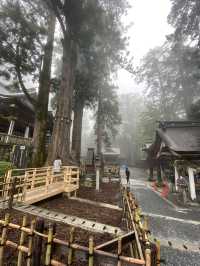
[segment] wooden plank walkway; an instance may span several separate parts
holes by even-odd
[[[49,210],[36,206],[23,203],[17,203],[19,204],[15,204],[13,208],[16,210],[33,215],[41,217],[47,219],[62,223],[72,226],[81,228],[85,230],[94,232],[99,233],[108,233],[112,235],[119,236],[123,235],[125,233],[119,227],[115,227],[113,226],[100,223],[94,221],[81,218],[74,216],[70,216],[62,213]]]
[[[17,169],[9,170],[6,177],[4,182],[0,184],[0,201],[6,201],[9,197],[12,189],[13,197],[15,201],[27,203],[32,204],[56,195],[62,193],[69,193],[76,192],[79,188],[79,168],[74,166],[64,166],[59,173],[54,173],[53,168],[49,167],[25,169]]]

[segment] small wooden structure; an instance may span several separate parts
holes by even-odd
[[[59,173],[54,173],[53,168],[51,167],[36,168],[22,169],[17,169],[9,170],[6,175],[4,180],[0,184],[0,195],[2,200],[4,201],[8,199],[12,184],[14,183],[14,187],[13,196],[14,200],[19,201],[30,204],[37,202],[56,195],[62,193],[67,193],[76,192],[79,188],[79,168],[74,166],[64,166]]]
[[[0,253],[0,266],[5,262],[5,252],[7,248],[15,250],[15,258],[11,257],[10,260],[14,259],[18,261],[17,266],[28,265],[53,265],[58,266],[77,265],[78,261],[80,261],[80,257],[84,258],[85,264],[89,266],[102,265],[132,265],[155,266],[160,265],[160,256],[159,247],[149,241],[148,236],[148,228],[146,222],[141,220],[139,209],[134,197],[125,187],[122,187],[123,217],[127,225],[127,230],[128,232],[119,237],[115,237],[109,241],[96,246],[92,236],[89,237],[87,246],[77,244],[75,228],[72,227],[69,234],[66,233],[68,240],[61,240],[56,237],[56,228],[55,224],[50,224],[47,231],[44,230],[44,220],[33,220],[28,224],[27,219],[25,216],[21,224],[12,223],[9,214],[6,214],[4,219],[0,219],[1,238]],[[13,236],[10,240],[9,232],[11,228],[15,232],[20,233],[20,238],[14,239]]]
[[[104,176],[115,177],[119,177],[120,175],[120,164],[119,166],[120,148],[108,147],[104,149],[102,153],[103,160],[104,172]]]

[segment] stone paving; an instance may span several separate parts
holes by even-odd
[[[200,213],[199,209],[187,209],[179,208],[164,199],[159,195],[155,193],[147,181],[147,175],[145,171],[135,168],[130,168],[131,173],[130,180],[130,187],[137,199],[144,214],[149,217],[149,225],[152,236],[161,240],[162,245],[162,258],[166,263],[162,265],[179,266],[195,266],[200,265]],[[167,246],[168,242],[172,247]]]

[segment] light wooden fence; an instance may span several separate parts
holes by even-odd
[[[0,185],[0,195],[2,200],[6,200],[10,197],[10,193],[14,193],[13,200],[21,201],[30,204],[34,203],[53,196],[63,192],[69,193],[78,191],[79,185],[79,168],[72,166],[64,166],[59,173],[55,173],[52,167],[35,168],[23,169],[17,169],[9,170],[4,180]]]
[[[146,263],[146,266],[155,265],[160,265],[160,245],[159,241],[155,240],[157,241],[153,244],[150,240],[149,235],[150,231],[149,231],[147,218],[142,216],[141,211],[137,202],[137,201],[134,196],[129,190],[127,187],[121,186],[122,199],[123,213],[123,219],[125,219],[128,231],[134,231],[135,233],[135,242],[130,245],[130,249],[132,250],[132,253],[135,258],[144,259]]]
[[[33,219],[28,226],[26,217],[23,217],[22,225],[15,224],[11,222],[9,214],[6,214],[4,219],[0,220],[1,233],[0,244],[0,266],[4,266],[6,255],[8,248],[15,252],[13,256],[9,258],[10,262],[15,262],[16,263],[11,265],[26,266],[52,265],[56,266],[79,265],[80,257],[82,257],[85,264],[90,266],[99,265],[114,265],[118,266],[127,265],[147,265],[143,259],[138,259],[127,255],[127,245],[134,240],[134,231],[97,246],[96,247],[92,236],[89,237],[88,242],[88,246],[77,245],[75,229],[71,227],[68,241],[64,241],[60,239],[56,238],[56,229],[55,224],[50,224],[48,227],[47,233],[44,232],[44,220],[40,220],[37,222]],[[14,237],[12,232],[12,238],[10,237],[9,232],[11,230],[16,233],[20,233],[20,237]]]

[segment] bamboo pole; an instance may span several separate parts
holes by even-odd
[[[94,266],[94,241],[93,236],[90,236],[89,241],[89,258],[88,263],[89,261],[88,265],[90,266]]]
[[[70,266],[72,264],[73,260],[73,250],[72,246],[74,239],[74,232],[75,228],[73,226],[70,231],[69,247],[68,258],[68,265]]]
[[[145,256],[146,266],[151,266],[151,254],[150,243],[145,243],[147,244],[147,248],[145,250]]]
[[[157,266],[160,266],[161,256],[161,248],[160,241],[158,240],[156,240],[156,244],[157,254]]]
[[[23,262],[22,260],[23,258],[23,253],[20,249],[18,252],[18,259],[17,266],[21,266]],[[24,231],[21,230],[21,234],[19,244],[20,246],[24,246],[22,245],[24,244],[26,235]],[[27,224],[27,217],[25,216],[23,216],[22,227],[25,227]]]
[[[31,224],[30,232],[28,236],[29,237],[28,244],[28,249],[27,262],[27,266],[31,266],[32,259],[33,245],[33,238],[35,226],[35,220],[33,220],[32,219]]]
[[[6,244],[7,232],[7,230],[9,222],[10,216],[9,214],[5,214],[5,218],[3,226],[1,238],[0,243],[0,266],[3,266],[4,265],[3,260],[4,252],[4,248]]]
[[[50,266],[51,264],[51,256],[52,250],[53,236],[53,232],[54,230],[52,225],[50,225],[48,232],[47,246],[46,250],[45,265],[46,266]]]
[[[120,257],[122,253],[122,239],[120,238],[118,238],[118,248],[117,252],[118,256],[118,261],[117,266],[121,266],[122,265],[121,262]]]
[[[42,247],[43,237],[44,239],[44,237],[35,233],[33,248],[33,258],[32,262],[33,266],[40,266],[41,264]],[[40,219],[42,218],[38,219],[37,218],[36,223],[35,230],[40,234],[42,234],[44,230],[44,219]]]

